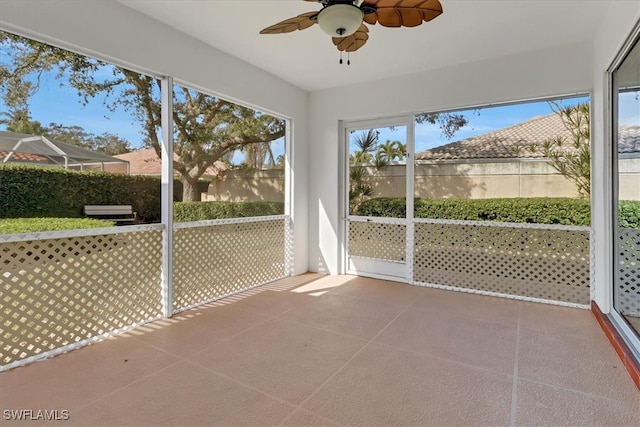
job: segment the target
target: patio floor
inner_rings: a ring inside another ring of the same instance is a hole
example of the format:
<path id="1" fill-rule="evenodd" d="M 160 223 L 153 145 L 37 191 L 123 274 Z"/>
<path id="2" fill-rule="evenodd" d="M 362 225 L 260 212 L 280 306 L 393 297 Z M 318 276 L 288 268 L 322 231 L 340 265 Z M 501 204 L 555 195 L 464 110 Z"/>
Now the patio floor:
<path id="1" fill-rule="evenodd" d="M 307 274 L 290 278 L 132 330 L 126 334 L 72 352 L 0 374 L 2 424 L 29 425 L 24 421 L 9 421 L 8 410 L 47 410 L 68 411 L 69 420 L 49 422 L 54 425 L 306 425 L 640 425 L 640 395 L 590 311 L 431 289 L 366 278 Z"/>

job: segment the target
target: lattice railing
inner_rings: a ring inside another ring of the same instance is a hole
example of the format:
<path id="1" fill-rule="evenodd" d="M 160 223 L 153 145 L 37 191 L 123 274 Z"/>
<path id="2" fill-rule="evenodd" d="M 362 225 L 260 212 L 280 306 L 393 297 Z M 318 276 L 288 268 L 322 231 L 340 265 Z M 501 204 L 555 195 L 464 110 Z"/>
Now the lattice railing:
<path id="1" fill-rule="evenodd" d="M 284 215 L 267 217 L 210 221 L 195 223 L 179 224 L 175 225 L 173 257 L 174 297 L 173 306 L 175 312 L 281 278 L 287 275 L 287 263 L 285 257 L 285 231 L 287 219 Z"/>
<path id="2" fill-rule="evenodd" d="M 584 227 L 538 226 L 515 224 L 489 224 L 477 222 L 421 220 L 415 224 L 413 278 L 415 282 L 442 285 L 526 297 L 580 304 L 589 304 L 589 285 L 589 230 Z"/>
<path id="3" fill-rule="evenodd" d="M 60 349 L 162 316 L 162 306 L 160 290 L 162 226 L 121 227 L 132 231 L 107 232 L 102 230 L 92 231 L 58 232 L 23 235 L 17 238 L 7 235 L 0 238 L 0 325 L 0 346 L 2 353 L 1 365 L 6 366 L 21 360 L 35 357 L 42 353 Z"/>
<path id="4" fill-rule="evenodd" d="M 636 317 L 640 317 L 640 230 L 630 229 L 619 229 L 618 234 L 618 261 L 616 282 L 617 290 L 617 296 L 616 304 L 617 308 L 622 314 Z"/>
<path id="5" fill-rule="evenodd" d="M 388 261 L 401 262 L 405 262 L 406 244 L 406 226 L 404 223 L 390 222 L 375 222 L 368 220 L 350 220 L 348 231 L 348 252 L 349 256 L 360 257 Z M 379 219 L 376 221 L 384 221 L 384 219 Z"/>

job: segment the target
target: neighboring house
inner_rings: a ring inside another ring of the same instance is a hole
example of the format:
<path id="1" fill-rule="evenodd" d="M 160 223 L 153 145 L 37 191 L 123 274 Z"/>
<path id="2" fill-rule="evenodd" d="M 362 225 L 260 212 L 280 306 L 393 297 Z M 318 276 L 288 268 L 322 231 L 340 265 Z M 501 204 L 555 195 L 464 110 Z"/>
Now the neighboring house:
<path id="1" fill-rule="evenodd" d="M 202 178 L 211 180 L 208 191 L 201 194 L 202 200 L 231 201 L 284 201 L 284 173 L 282 169 L 264 170 L 230 170 L 224 162 L 216 161 L 213 166 L 209 167 Z M 150 148 L 115 156 L 118 158 L 129 162 L 131 175 L 161 175 L 161 161 L 153 148 Z M 174 153 L 174 160 L 179 157 Z M 180 174 L 174 171 L 177 178 Z"/>
<path id="2" fill-rule="evenodd" d="M 150 175 L 161 176 L 161 160 L 154 148 L 148 148 L 114 156 L 129 163 L 129 174 L 134 175 Z M 205 171 L 203 178 L 222 178 L 227 168 L 226 163 L 217 161 Z M 178 160 L 178 155 L 174 153 L 174 160 Z M 180 175 L 177 171 L 173 170 L 175 175 Z M 109 171 L 115 172 L 114 169 Z"/>
<path id="3" fill-rule="evenodd" d="M 538 116 L 518 124 L 416 153 L 415 192 L 418 197 L 488 198 L 513 197 L 574 197 L 578 194 L 575 185 L 555 170 L 544 156 L 542 146 L 545 140 L 557 137 L 564 137 L 566 150 L 571 151 L 571 136 L 558 115 L 553 113 L 545 116 Z M 620 126 L 620 189 L 621 199 L 640 200 L 640 126 Z M 371 171 L 374 190 L 373 197 L 404 195 L 404 167 L 389 166 L 380 171 Z"/>
<path id="4" fill-rule="evenodd" d="M 552 138 L 559 137 L 566 138 L 568 150 L 571 134 L 567 129 L 558 114 L 552 113 L 544 116 L 536 116 L 524 122 L 476 136 L 447 144 L 422 152 L 416 153 L 416 160 L 420 161 L 447 160 L 476 160 L 481 159 L 488 160 L 538 159 L 543 158 L 542 147 L 544 141 Z M 533 151 L 528 148 L 533 144 L 538 148 Z"/>
<path id="5" fill-rule="evenodd" d="M 640 126 L 630 126 L 620 125 L 618 131 L 618 148 L 619 158 L 636 158 L 640 157 Z"/>
<path id="6" fill-rule="evenodd" d="M 128 165 L 126 160 L 120 159 L 42 136 L 17 133 L 5 131 L 0 131 L 0 163 L 20 163 L 44 166 L 60 166 L 68 169 L 93 170 L 102 170 L 117 169 L 126 174 Z"/>

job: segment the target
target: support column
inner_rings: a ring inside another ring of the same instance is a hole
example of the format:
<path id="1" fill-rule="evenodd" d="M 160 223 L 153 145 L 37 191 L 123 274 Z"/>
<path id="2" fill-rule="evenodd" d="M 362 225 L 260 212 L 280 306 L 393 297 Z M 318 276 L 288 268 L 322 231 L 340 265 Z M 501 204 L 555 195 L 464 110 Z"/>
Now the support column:
<path id="1" fill-rule="evenodd" d="M 173 118 L 173 93 L 172 89 L 173 80 L 170 76 L 161 80 L 161 128 L 162 141 L 161 148 L 162 162 L 161 185 L 161 220 L 164 227 L 162 243 L 162 291 L 163 311 L 164 317 L 171 317 L 173 310 Z"/>

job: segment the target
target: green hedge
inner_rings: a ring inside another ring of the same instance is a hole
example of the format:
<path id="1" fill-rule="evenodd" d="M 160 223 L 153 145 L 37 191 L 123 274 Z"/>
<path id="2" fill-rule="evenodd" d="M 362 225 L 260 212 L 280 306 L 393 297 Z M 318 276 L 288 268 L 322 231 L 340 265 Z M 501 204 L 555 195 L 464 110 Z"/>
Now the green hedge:
<path id="1" fill-rule="evenodd" d="M 67 218 L 84 218 L 83 207 L 87 205 L 132 205 L 140 222 L 145 223 L 159 222 L 161 217 L 161 182 L 158 176 L 135 176 L 89 171 L 78 171 L 20 165 L 0 165 L 0 218 L 39 218 L 44 217 Z M 282 214 L 284 210 L 284 204 L 271 202 L 247 202 L 243 203 L 219 202 L 175 202 L 175 221 L 195 221 L 209 219 L 258 216 Z M 182 198 L 182 182 L 174 180 L 174 200 Z M 200 181 L 200 191 L 206 191 L 209 181 Z"/>
<path id="2" fill-rule="evenodd" d="M 179 222 L 201 221 L 202 220 L 260 216 L 276 215 L 280 215 L 284 213 L 284 203 L 280 202 L 228 202 L 211 201 L 207 202 L 174 202 L 174 221 Z"/>
<path id="3" fill-rule="evenodd" d="M 83 210 L 84 205 L 116 204 L 133 206 L 141 222 L 158 222 L 160 218 L 160 181 L 159 177 L 127 175 L 87 171 L 74 171 L 57 168 L 47 168 L 19 165 L 2 165 L 0 169 L 0 218 L 49 217 L 64 217 L 69 218 L 84 217 Z"/>
<path id="4" fill-rule="evenodd" d="M 624 228 L 635 229 L 640 229 L 640 201 L 619 201 L 619 215 L 618 219 L 620 227 Z"/>
<path id="5" fill-rule="evenodd" d="M 5 219 L 0 219 L 0 234 L 25 233 L 76 229 L 99 228 L 116 226 L 115 222 L 95 219 L 81 218 L 9 218 Z"/>
<path id="6" fill-rule="evenodd" d="M 273 215 L 279 215 L 284 213 L 284 203 L 268 202 L 174 202 L 174 220 L 178 222 L 198 221 L 202 220 Z M 92 228 L 110 227 L 117 225 L 113 221 L 83 218 L 67 218 L 48 217 L 44 218 L 0 218 L 0 234 L 6 234 Z"/>
<path id="7" fill-rule="evenodd" d="M 415 199 L 415 218 L 426 218 L 525 223 L 553 224 L 590 226 L 590 204 L 588 200 L 567 198 L 516 198 L 494 199 L 426 199 Z M 401 218 L 406 216 L 405 198 L 375 198 L 363 202 L 356 211 L 356 215 Z M 640 229 L 640 201 L 619 201 L 619 223 L 622 228 L 633 228 Z"/>
<path id="8" fill-rule="evenodd" d="M 499 199 L 428 199 L 415 199 L 415 218 L 427 218 L 484 221 L 575 225 L 588 226 L 590 222 L 590 208 L 589 201 L 581 199 L 559 198 L 521 198 Z M 404 198 L 375 198 L 363 202 L 358 208 L 355 214 L 365 216 L 398 217 L 404 217 L 406 213 Z"/>

